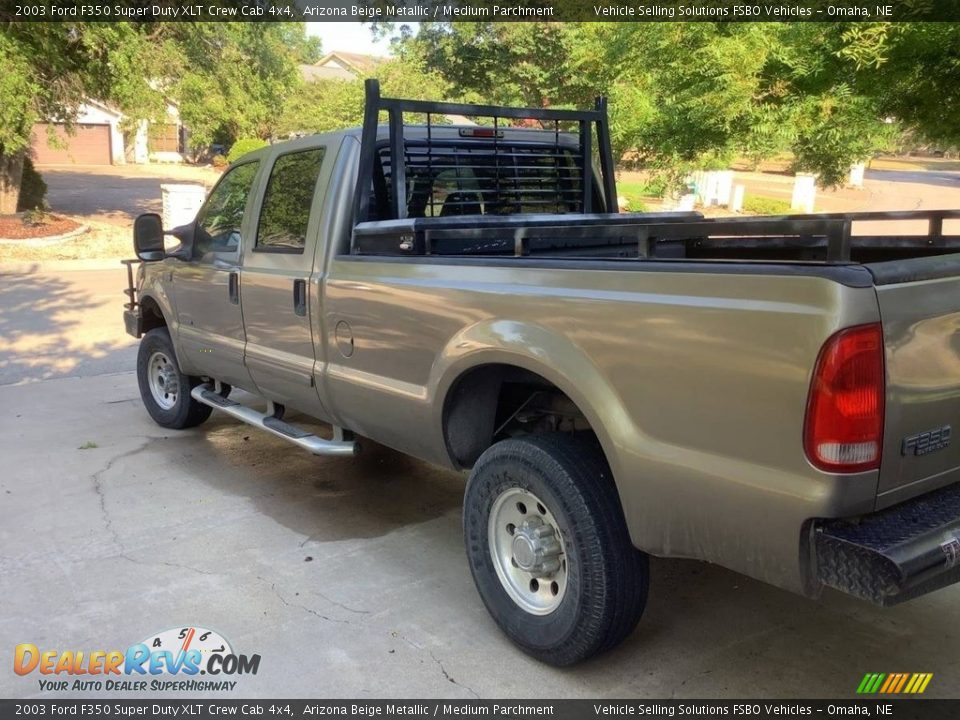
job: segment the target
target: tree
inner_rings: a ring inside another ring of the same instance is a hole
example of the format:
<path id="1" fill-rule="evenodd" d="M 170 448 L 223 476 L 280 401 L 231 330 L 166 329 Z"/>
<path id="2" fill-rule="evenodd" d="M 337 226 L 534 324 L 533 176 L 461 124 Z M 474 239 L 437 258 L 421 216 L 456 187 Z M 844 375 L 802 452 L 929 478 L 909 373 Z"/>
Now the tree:
<path id="1" fill-rule="evenodd" d="M 354 80 L 324 79 L 306 83 L 287 101 L 277 121 L 276 131 L 279 138 L 301 133 L 326 132 L 362 124 L 364 104 L 363 77 Z M 407 98 L 440 100 L 448 98 L 448 85 L 436 72 L 429 69 L 422 59 L 411 53 L 403 57 L 378 63 L 371 75 L 380 80 L 382 93 L 386 96 L 399 96 Z"/>
<path id="2" fill-rule="evenodd" d="M 15 212 L 25 152 L 29 146 L 34 122 L 47 119 L 69 122 L 81 102 L 88 96 L 109 100 L 119 97 L 148 97 L 151 93 L 141 70 L 150 63 L 150 48 L 137 42 L 137 32 L 131 24 L 10 23 L 0 35 L 0 118 L 0 213 Z M 143 102 L 141 109 L 150 103 Z"/>
<path id="3" fill-rule="evenodd" d="M 784 151 L 792 152 L 796 169 L 818 173 L 824 186 L 841 182 L 851 162 L 861 161 L 888 145 L 901 126 L 952 145 L 960 141 L 960 113 L 956 113 L 960 83 L 960 29 L 954 24 L 894 23 L 436 23 L 422 23 L 419 35 L 400 38 L 402 47 L 415 47 L 462 95 L 495 102 L 532 105 L 587 105 L 594 94 L 609 95 L 614 152 L 679 179 L 689 168 L 722 165 L 741 154 L 757 161 Z"/>
<path id="4" fill-rule="evenodd" d="M 194 143 L 201 145 L 218 140 L 230 144 L 241 135 L 270 138 L 286 100 L 300 82 L 296 62 L 319 51 L 319 44 L 306 36 L 303 23 L 161 23 L 157 22 L 71 23 L 8 23 L 0 34 L 0 202 L 0 214 L 15 211 L 24 155 L 29 147 L 34 123 L 46 120 L 65 123 L 70 131 L 78 106 L 89 97 L 112 104 L 124 113 L 128 130 L 142 120 L 163 120 L 168 100 L 178 101 L 184 123 L 190 128 Z"/>
<path id="5" fill-rule="evenodd" d="M 301 23 L 269 23 L 164 23 L 155 30 L 152 40 L 162 47 L 166 62 L 162 87 L 164 92 L 179 102 L 181 119 L 190 131 L 193 144 L 200 146 L 216 142 L 231 146 L 238 137 L 257 137 L 268 140 L 274 133 L 277 120 L 287 99 L 293 95 L 300 81 L 297 64 L 308 41 Z"/>

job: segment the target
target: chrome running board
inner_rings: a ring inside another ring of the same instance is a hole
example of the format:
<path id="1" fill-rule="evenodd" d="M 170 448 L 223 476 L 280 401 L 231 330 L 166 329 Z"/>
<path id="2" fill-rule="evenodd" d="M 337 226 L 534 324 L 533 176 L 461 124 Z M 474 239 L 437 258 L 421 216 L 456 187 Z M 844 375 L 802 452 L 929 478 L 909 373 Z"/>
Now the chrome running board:
<path id="1" fill-rule="evenodd" d="M 342 439 L 345 434 L 341 428 L 334 427 L 334 439 L 330 440 L 324 439 L 292 424 L 286 422 L 272 413 L 264 413 L 236 402 L 219 394 L 207 384 L 201 384 L 192 389 L 191 396 L 197 401 L 228 414 L 246 423 L 275 435 L 316 455 L 329 456 L 352 456 L 357 453 L 358 447 L 355 441 Z M 273 410 L 272 402 L 268 409 Z"/>

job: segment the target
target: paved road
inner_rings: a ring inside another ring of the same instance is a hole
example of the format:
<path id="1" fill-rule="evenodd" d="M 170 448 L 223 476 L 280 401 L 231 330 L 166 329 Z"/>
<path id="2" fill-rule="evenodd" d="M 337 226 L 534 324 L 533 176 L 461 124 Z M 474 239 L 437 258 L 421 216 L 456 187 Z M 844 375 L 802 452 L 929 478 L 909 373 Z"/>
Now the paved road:
<path id="1" fill-rule="evenodd" d="M 832 190 L 818 190 L 816 202 L 817 210 L 823 212 L 843 212 L 847 211 L 937 209 L 960 207 L 960 171 L 911 171 L 867 170 L 863 189 L 843 188 Z M 736 181 L 745 184 L 748 194 L 758 194 L 790 201 L 794 180 L 793 175 L 768 173 L 736 172 Z"/>
<path id="2" fill-rule="evenodd" d="M 115 271 L 0 279 L 0 339 L 17 344 L 2 351 L 0 391 L 0 587 L 0 649 L 31 641 L 44 649 L 121 649 L 163 629 L 199 625 L 221 631 L 239 652 L 262 655 L 259 675 L 239 678 L 233 696 L 490 697 L 850 697 L 866 671 L 934 671 L 928 696 L 959 696 L 960 587 L 952 588 L 885 611 L 830 592 L 813 602 L 711 566 L 689 561 L 654 560 L 651 601 L 639 629 L 621 648 L 591 663 L 564 672 L 538 664 L 516 651 L 491 622 L 472 586 L 462 547 L 459 515 L 464 479 L 369 443 L 358 460 L 315 458 L 228 419 L 216 418 L 194 431 L 173 432 L 154 425 L 141 407 L 132 368 L 133 348 L 119 329 L 120 279 Z M 0 671 L 0 697 L 40 695 L 36 676 L 20 677 Z"/>

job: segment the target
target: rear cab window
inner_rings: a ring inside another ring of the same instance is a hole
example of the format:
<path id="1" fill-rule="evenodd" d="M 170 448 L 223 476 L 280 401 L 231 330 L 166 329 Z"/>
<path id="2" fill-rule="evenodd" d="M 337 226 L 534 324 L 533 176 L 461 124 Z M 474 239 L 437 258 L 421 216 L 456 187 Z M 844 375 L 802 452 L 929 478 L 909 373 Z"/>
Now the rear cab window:
<path id="1" fill-rule="evenodd" d="M 304 253 L 311 208 L 325 152 L 325 148 L 319 147 L 280 155 L 274 162 L 262 202 L 254 247 L 254 252 Z"/>

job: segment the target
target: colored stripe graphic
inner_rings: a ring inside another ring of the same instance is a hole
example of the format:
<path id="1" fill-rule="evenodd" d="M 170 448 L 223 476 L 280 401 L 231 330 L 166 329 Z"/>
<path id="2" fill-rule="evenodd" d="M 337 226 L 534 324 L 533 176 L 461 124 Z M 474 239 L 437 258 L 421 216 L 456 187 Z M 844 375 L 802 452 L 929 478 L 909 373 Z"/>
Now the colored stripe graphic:
<path id="1" fill-rule="evenodd" d="M 857 688 L 856 694 L 923 694 L 933 677 L 933 673 L 866 673 Z"/>

